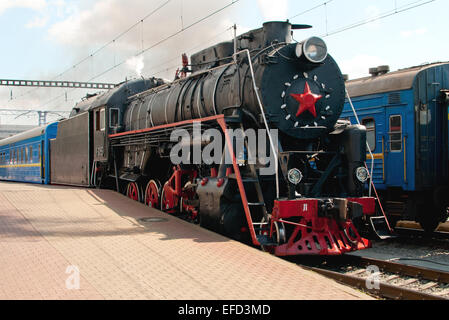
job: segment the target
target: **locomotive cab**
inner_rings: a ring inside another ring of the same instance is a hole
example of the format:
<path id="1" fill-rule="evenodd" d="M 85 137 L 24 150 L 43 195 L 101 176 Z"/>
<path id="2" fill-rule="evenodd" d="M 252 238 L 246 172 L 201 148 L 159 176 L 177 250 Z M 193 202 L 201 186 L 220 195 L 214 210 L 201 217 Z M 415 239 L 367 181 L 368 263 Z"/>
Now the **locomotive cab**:
<path id="1" fill-rule="evenodd" d="M 52 183 L 82 186 L 102 186 L 102 179 L 109 167 L 113 167 L 114 155 L 110 149 L 108 135 L 122 131 L 124 127 L 124 121 L 123 116 L 128 104 L 128 98 L 133 95 L 164 83 L 161 79 L 152 78 L 129 81 L 123 83 L 103 94 L 89 95 L 74 107 L 69 118 L 58 123 L 58 135 L 52 142 L 52 162 L 53 166 Z"/>

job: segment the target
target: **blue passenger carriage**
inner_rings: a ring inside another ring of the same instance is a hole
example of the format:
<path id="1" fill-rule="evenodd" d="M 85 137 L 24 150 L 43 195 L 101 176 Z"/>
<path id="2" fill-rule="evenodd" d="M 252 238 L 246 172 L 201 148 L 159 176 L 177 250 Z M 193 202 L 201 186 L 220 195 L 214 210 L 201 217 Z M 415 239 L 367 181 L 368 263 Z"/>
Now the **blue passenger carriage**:
<path id="1" fill-rule="evenodd" d="M 50 183 L 50 139 L 56 138 L 57 130 L 57 122 L 43 127 L 39 127 L 5 139 L 0 140 L 0 180 L 48 184 Z"/>
<path id="2" fill-rule="evenodd" d="M 346 86 L 361 123 L 366 126 L 368 143 L 374 156 L 374 164 L 373 179 L 384 203 L 386 210 L 393 222 L 402 219 L 419 221 L 425 230 L 434 230 L 439 223 L 447 219 L 449 193 L 448 186 L 448 122 L 449 82 L 449 63 L 436 63 L 390 72 L 387 66 L 369 69 L 372 76 L 345 82 Z M 350 103 L 347 99 L 342 117 L 356 122 Z M 372 165 L 370 155 L 367 159 L 368 166 Z"/>

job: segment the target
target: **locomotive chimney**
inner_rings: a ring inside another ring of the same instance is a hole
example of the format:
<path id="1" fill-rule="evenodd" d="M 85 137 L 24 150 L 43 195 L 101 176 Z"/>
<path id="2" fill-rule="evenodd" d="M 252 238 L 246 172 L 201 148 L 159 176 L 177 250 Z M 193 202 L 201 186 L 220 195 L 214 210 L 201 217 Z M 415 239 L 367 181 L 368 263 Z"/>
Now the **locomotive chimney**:
<path id="1" fill-rule="evenodd" d="M 267 22 L 263 24 L 264 42 L 265 46 L 269 46 L 274 42 L 281 42 L 292 43 L 292 26 L 289 22 L 273 21 L 271 22 Z"/>

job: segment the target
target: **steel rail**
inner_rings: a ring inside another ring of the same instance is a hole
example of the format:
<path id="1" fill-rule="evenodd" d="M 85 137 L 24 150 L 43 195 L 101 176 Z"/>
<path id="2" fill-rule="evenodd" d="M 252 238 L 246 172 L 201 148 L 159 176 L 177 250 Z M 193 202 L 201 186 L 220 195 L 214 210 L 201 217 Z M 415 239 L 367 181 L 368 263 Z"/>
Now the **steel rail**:
<path id="1" fill-rule="evenodd" d="M 367 287 L 366 281 L 370 278 L 343 273 L 336 271 L 332 271 L 325 268 L 307 266 L 301 265 L 307 269 L 313 271 L 347 285 L 361 289 L 373 295 L 397 300 L 401 299 L 408 300 L 449 300 L 449 294 L 445 294 L 441 295 L 426 293 L 417 289 L 412 289 L 399 285 L 393 285 L 389 283 L 380 281 L 378 288 L 371 289 Z M 407 265 L 401 263 L 376 259 L 367 257 L 351 256 L 345 256 L 343 261 L 338 262 L 342 265 L 350 265 L 363 268 L 363 267 L 374 266 L 378 267 L 382 271 L 392 273 L 400 276 L 404 276 L 441 283 L 449 284 L 449 272 L 417 266 Z"/>
<path id="2" fill-rule="evenodd" d="M 448 283 L 449 285 L 449 272 L 421 267 L 409 265 L 404 264 L 391 261 L 387 261 L 364 257 L 360 257 L 360 263 L 367 266 L 371 265 L 375 265 L 379 267 L 379 269 L 389 272 L 400 274 L 432 281 Z"/>
<path id="3" fill-rule="evenodd" d="M 379 283 L 379 289 L 368 289 L 366 286 L 366 278 L 363 278 L 351 275 L 344 274 L 337 272 L 319 268 L 313 267 L 304 267 L 307 269 L 318 273 L 325 276 L 333 279 L 341 283 L 367 291 L 371 294 L 397 300 L 449 300 L 441 296 L 434 295 L 421 292 L 398 286 L 396 286 L 382 282 Z"/>

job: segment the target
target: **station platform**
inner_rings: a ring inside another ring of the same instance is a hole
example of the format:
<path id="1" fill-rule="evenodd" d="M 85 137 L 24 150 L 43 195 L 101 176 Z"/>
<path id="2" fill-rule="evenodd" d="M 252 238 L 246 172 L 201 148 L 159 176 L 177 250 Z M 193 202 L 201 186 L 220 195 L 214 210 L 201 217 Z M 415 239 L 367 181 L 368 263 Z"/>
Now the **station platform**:
<path id="1" fill-rule="evenodd" d="M 0 300 L 23 299 L 99 299 L 242 300 L 346 300 L 371 299 L 371 297 L 286 261 L 163 213 L 133 201 L 113 191 L 0 182 Z"/>

